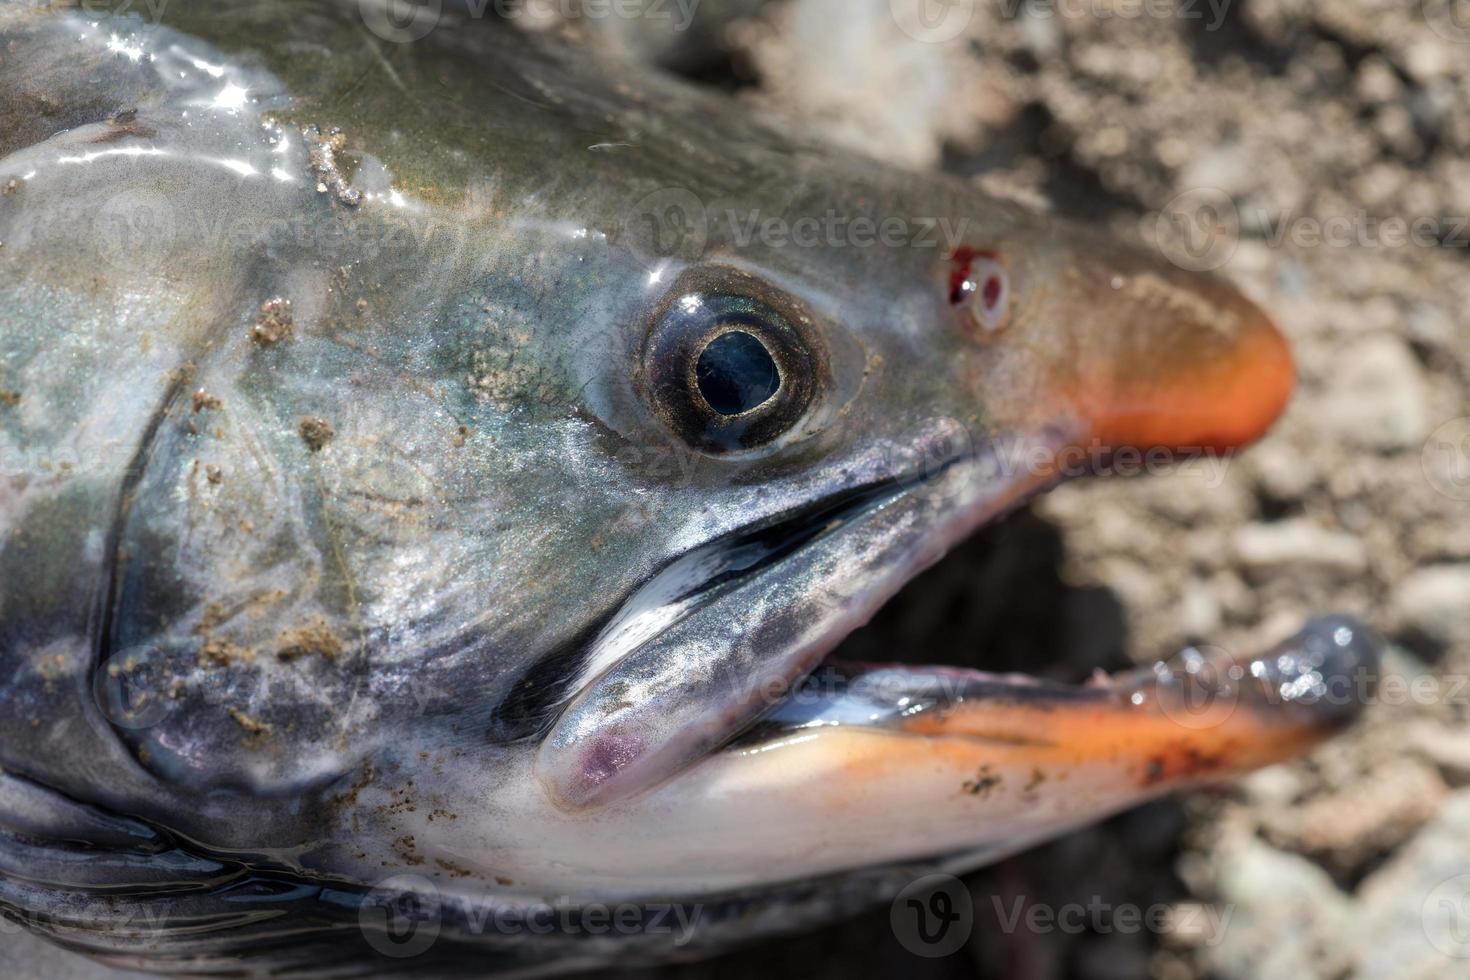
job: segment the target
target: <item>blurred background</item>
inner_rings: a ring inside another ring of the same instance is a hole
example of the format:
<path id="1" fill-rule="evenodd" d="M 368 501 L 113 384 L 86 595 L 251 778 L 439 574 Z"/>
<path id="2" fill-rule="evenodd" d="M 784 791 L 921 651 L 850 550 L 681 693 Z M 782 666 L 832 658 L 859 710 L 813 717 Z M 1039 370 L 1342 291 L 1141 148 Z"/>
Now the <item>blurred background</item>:
<path id="1" fill-rule="evenodd" d="M 1303 379 L 1294 405 L 1270 438 L 1218 474 L 1187 469 L 1170 475 L 1069 485 L 951 556 L 849 643 L 848 655 L 890 658 L 894 649 L 1052 675 L 1065 681 L 1170 655 L 1190 642 L 1250 649 L 1282 637 L 1312 613 L 1341 609 L 1367 619 L 1394 643 L 1377 701 L 1362 724 L 1305 761 L 1264 771 L 1235 785 L 1160 802 L 983 871 L 968 880 L 974 928 L 958 954 L 925 959 L 904 948 L 885 908 L 859 920 L 687 969 L 648 971 L 639 977 L 856 977 L 1303 978 L 1470 976 L 1470 321 L 1470 1 L 1443 0 L 701 0 L 688 31 L 668 30 L 669 21 L 526 14 L 529 22 L 649 60 L 863 152 L 909 167 L 943 169 L 991 190 L 1143 240 L 1192 268 L 1218 269 L 1273 313 L 1295 346 Z"/>

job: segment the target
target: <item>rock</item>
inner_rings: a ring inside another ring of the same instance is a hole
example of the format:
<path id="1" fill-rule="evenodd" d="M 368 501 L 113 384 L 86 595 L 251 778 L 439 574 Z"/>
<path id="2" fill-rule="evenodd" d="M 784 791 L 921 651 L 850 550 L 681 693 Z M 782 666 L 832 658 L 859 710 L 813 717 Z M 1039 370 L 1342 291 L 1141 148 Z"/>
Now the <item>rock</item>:
<path id="1" fill-rule="evenodd" d="M 1365 547 L 1356 537 L 1323 528 L 1306 518 L 1298 518 L 1279 522 L 1250 524 L 1237 531 L 1234 537 L 1234 549 L 1237 559 L 1251 571 L 1270 572 L 1297 567 L 1306 567 L 1353 574 L 1367 571 L 1368 561 Z"/>
<path id="2" fill-rule="evenodd" d="M 1409 839 L 1436 814 L 1448 790 L 1434 768 L 1413 758 L 1395 758 L 1366 772 L 1353 787 L 1312 797 L 1307 802 L 1264 812 L 1262 822 L 1267 839 L 1280 846 L 1318 858 L 1339 871 L 1351 874 Z M 1372 792 L 1364 792 L 1362 786 L 1372 786 Z"/>
<path id="3" fill-rule="evenodd" d="M 1355 87 L 1357 94 L 1363 101 L 1374 104 L 1386 103 L 1398 98 L 1402 90 L 1402 86 L 1392 66 L 1383 57 L 1374 55 L 1364 59 L 1358 69 Z"/>
<path id="4" fill-rule="evenodd" d="M 1250 836 L 1226 845 L 1216 854 L 1218 907 L 1228 917 L 1215 932 L 1215 942 L 1200 946 L 1200 956 L 1210 972 L 1226 977 L 1265 980 L 1300 980 L 1305 977 L 1340 976 L 1347 962 L 1341 951 L 1351 905 L 1326 872 L 1304 858 L 1276 850 Z"/>
<path id="5" fill-rule="evenodd" d="M 782 114 L 797 117 L 829 138 L 903 165 L 924 166 L 938 162 L 946 137 L 974 130 L 975 115 L 1005 115 L 1005 107 L 985 105 L 985 88 L 964 77 L 959 30 L 968 23 L 963 10 L 944 12 L 929 20 L 919 3 L 852 4 L 846 0 L 797 0 L 766 8 L 766 13 L 730 32 L 736 47 L 744 51 L 763 79 L 761 101 Z M 970 92 L 970 99 L 956 99 L 957 91 Z M 892 92 L 903 92 L 903 99 L 889 98 Z"/>
<path id="6" fill-rule="evenodd" d="M 1470 783 L 1470 727 L 1444 725 L 1426 720 L 1421 720 L 1413 723 L 1408 732 L 1408 739 L 1413 746 L 1427 757 L 1455 785 Z"/>
<path id="7" fill-rule="evenodd" d="M 1341 935 L 1357 937 L 1357 975 L 1364 977 L 1439 977 L 1464 976 L 1466 963 L 1470 958 L 1470 845 L 1470 791 L 1461 791 L 1449 798 L 1436 818 L 1390 861 L 1366 879 L 1358 891 L 1359 905 L 1350 931 Z"/>
<path id="8" fill-rule="evenodd" d="M 1448 648 L 1458 639 L 1470 635 L 1470 565 L 1444 565 L 1419 569 L 1407 576 L 1393 591 L 1390 603 L 1392 620 L 1398 632 L 1426 640 L 1440 649 Z"/>
<path id="9" fill-rule="evenodd" d="M 1242 779 L 1240 785 L 1253 803 L 1267 808 L 1276 809 L 1290 806 L 1301 794 L 1301 779 L 1290 766 L 1278 765 L 1259 770 Z"/>
<path id="10" fill-rule="evenodd" d="M 1429 431 L 1429 415 L 1422 371 L 1412 354 L 1401 340 L 1385 334 L 1365 338 L 1339 353 L 1331 369 L 1332 385 L 1317 416 L 1318 424 L 1335 437 L 1360 447 L 1384 451 L 1405 449 L 1422 443 Z"/>
<path id="11" fill-rule="evenodd" d="M 1317 473 L 1310 459 L 1297 448 L 1283 441 L 1267 441 L 1244 457 L 1258 487 L 1274 500 L 1283 501 L 1297 500 L 1305 496 L 1317 479 Z"/>
<path id="12" fill-rule="evenodd" d="M 1214 635 L 1222 625 L 1222 612 L 1219 602 L 1206 584 L 1198 581 L 1192 581 L 1184 590 L 1180 600 L 1179 628 L 1187 635 L 1194 638 L 1206 638 Z"/>

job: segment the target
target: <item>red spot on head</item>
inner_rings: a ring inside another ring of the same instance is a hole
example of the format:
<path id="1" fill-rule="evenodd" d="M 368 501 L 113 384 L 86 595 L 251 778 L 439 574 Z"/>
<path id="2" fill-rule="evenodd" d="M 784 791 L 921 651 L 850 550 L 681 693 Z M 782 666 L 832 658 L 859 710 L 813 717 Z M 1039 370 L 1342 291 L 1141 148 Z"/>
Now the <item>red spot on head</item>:
<path id="1" fill-rule="evenodd" d="M 972 278 L 973 266 L 977 260 L 984 259 L 999 261 L 997 253 L 986 250 L 978 250 L 965 245 L 955 250 L 951 258 L 950 289 L 950 302 L 954 305 L 962 305 L 979 288 Z M 991 276 L 984 285 L 986 306 L 991 306 L 999 299 L 1002 285 L 996 277 Z M 994 291 L 992 296 L 992 283 Z"/>

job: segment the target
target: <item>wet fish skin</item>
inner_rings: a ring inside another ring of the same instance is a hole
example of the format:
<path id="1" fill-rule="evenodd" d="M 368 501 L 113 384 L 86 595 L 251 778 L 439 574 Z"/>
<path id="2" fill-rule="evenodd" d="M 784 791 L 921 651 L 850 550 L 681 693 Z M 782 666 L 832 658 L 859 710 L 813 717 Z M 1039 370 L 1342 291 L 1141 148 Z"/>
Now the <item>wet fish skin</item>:
<path id="1" fill-rule="evenodd" d="M 987 486 L 966 467 L 1009 438 L 1056 450 L 1101 439 L 1230 447 L 1261 430 L 1289 391 L 1290 359 L 1260 312 L 1225 286 L 940 178 L 902 173 L 764 126 L 734 105 L 665 80 L 471 22 L 399 47 L 371 37 L 351 4 L 261 0 L 233 6 L 170 3 L 161 26 L 11 3 L 0 8 L 0 177 L 19 180 L 0 206 L 0 388 L 19 395 L 0 415 L 0 767 L 20 780 L 14 798 L 48 797 L 60 826 L 128 818 L 157 836 L 88 873 L 143 910 L 164 866 L 181 888 L 173 912 L 230 918 L 232 895 L 285 882 L 303 886 L 276 903 L 312 925 L 355 920 L 367 888 L 389 874 L 413 875 L 440 891 L 447 934 L 487 901 L 522 907 L 548 892 L 636 901 L 679 899 L 704 909 L 701 949 L 817 921 L 891 893 L 933 842 L 894 836 L 799 867 L 800 842 L 703 841 L 698 819 L 680 820 L 680 781 L 604 813 L 576 814 L 546 802 L 538 742 L 590 682 L 586 653 L 628 598 L 683 556 L 859 487 L 891 481 L 900 492 L 850 533 L 823 536 L 772 573 L 676 624 L 658 638 L 704 687 L 659 715 L 716 704 L 734 681 L 808 665 L 956 538 L 1052 479 L 1044 467 Z M 760 452 L 715 456 L 684 443 L 651 406 L 641 357 L 652 314 L 673 290 L 719 287 L 778 293 L 820 360 L 821 389 L 794 429 Z M 996 336 L 978 330 L 950 300 L 959 246 L 995 249 L 1007 263 L 1015 316 Z M 532 938 L 520 933 L 472 939 L 516 964 L 670 956 L 661 936 Z M 170 955 L 231 956 L 274 934 L 265 922 L 198 939 L 166 933 Z M 65 919 L 62 882 L 38 895 L 0 873 L 0 905 Z M 66 845 L 7 842 L 12 868 L 57 867 Z M 723 752 L 688 785 L 739 788 L 742 756 Z M 148 949 L 116 931 L 77 926 L 68 938 L 93 950 Z M 955 468 L 928 486 L 913 478 L 938 462 Z M 800 222 L 818 225 L 816 245 L 792 241 Z M 736 913 L 753 903 L 766 911 L 756 926 Z M 1072 823 L 1100 812 L 1078 798 Z M 657 682 L 683 679 L 633 661 Z M 768 642 L 731 645 L 739 629 Z M 897 243 L 872 241 L 889 220 Z M 696 757 L 715 744 L 679 743 Z"/>

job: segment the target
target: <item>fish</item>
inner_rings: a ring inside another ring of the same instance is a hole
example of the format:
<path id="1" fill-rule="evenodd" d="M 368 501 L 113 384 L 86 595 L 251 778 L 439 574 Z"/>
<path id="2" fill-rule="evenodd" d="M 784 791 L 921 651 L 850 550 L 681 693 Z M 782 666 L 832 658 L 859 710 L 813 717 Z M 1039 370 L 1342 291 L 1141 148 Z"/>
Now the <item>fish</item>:
<path id="1" fill-rule="evenodd" d="M 1033 212 L 947 176 L 899 170 L 815 139 L 665 74 L 449 8 L 308 0 L 40 5 L 0 4 L 0 828 L 0 911 L 49 941 L 115 966 L 192 973 L 518 975 L 695 958 L 881 905 L 925 873 L 962 873 L 1162 794 L 1296 756 L 1353 721 L 1369 698 L 1379 641 L 1357 621 L 1326 615 L 1266 651 L 1189 650 L 1154 667 L 1071 685 L 956 666 L 852 663 L 833 656 L 842 641 L 949 548 L 1065 478 L 1105 471 L 1124 453 L 1227 459 L 1268 430 L 1296 383 L 1291 350 L 1267 314 L 1230 284 L 1053 214 Z"/>

